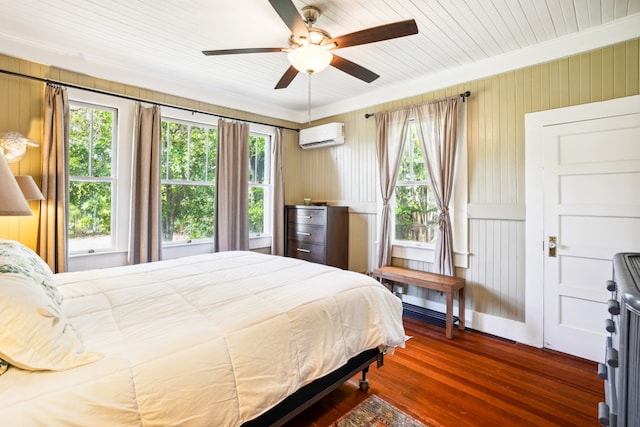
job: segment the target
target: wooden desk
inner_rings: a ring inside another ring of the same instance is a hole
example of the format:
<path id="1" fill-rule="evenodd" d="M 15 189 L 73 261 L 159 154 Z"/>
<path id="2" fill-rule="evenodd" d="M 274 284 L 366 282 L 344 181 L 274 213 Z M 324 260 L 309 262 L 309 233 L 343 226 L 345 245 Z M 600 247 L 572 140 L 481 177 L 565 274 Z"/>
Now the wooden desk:
<path id="1" fill-rule="evenodd" d="M 454 292 L 458 293 L 459 306 L 458 309 L 458 330 L 464 330 L 465 303 L 465 295 L 464 291 L 465 283 L 465 279 L 456 277 L 427 272 L 392 266 L 384 266 L 372 271 L 373 278 L 383 279 L 395 282 L 409 284 L 423 288 L 430 289 L 446 293 L 446 336 L 449 340 L 453 338 L 453 324 L 454 320 L 453 311 L 453 304 Z"/>

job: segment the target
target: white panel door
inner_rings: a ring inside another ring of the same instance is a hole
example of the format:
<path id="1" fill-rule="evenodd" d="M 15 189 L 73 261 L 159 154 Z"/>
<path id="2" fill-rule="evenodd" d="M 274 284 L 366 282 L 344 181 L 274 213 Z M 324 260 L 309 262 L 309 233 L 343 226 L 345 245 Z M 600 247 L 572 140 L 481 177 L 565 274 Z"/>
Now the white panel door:
<path id="1" fill-rule="evenodd" d="M 611 277 L 613 254 L 626 251 L 640 251 L 640 113 L 636 113 L 546 126 L 543 131 L 544 141 L 543 191 L 544 195 L 544 346 L 591 360 L 602 360 L 605 340 L 604 320 L 608 317 L 606 302 L 611 297 L 605 288 L 605 281 Z"/>

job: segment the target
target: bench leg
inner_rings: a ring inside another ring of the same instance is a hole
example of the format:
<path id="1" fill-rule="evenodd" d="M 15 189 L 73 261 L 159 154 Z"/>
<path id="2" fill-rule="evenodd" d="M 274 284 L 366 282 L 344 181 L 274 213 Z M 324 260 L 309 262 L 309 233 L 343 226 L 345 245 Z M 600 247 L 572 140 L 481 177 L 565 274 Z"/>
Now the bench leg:
<path id="1" fill-rule="evenodd" d="M 453 338 L 453 292 L 447 292 L 446 303 L 446 338 L 451 339 Z"/>

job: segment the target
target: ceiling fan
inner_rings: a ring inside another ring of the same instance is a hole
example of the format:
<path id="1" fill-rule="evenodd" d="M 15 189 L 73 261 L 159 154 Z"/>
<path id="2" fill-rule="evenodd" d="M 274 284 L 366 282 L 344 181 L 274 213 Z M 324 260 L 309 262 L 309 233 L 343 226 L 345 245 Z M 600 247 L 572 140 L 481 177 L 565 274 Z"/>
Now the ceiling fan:
<path id="1" fill-rule="evenodd" d="M 291 0 L 268 0 L 292 33 L 289 39 L 289 47 L 281 48 L 253 48 L 210 50 L 206 50 L 202 52 L 206 56 L 254 53 L 288 52 L 288 58 L 291 64 L 274 88 L 278 89 L 287 88 L 299 72 L 304 72 L 310 74 L 319 72 L 330 65 L 369 84 L 380 76 L 370 70 L 331 52 L 332 50 L 365 44 L 417 34 L 418 30 L 415 20 L 411 19 L 370 28 L 336 37 L 332 37 L 325 30 L 313 26 L 320 14 L 320 10 L 312 6 L 305 6 L 300 14 Z"/>

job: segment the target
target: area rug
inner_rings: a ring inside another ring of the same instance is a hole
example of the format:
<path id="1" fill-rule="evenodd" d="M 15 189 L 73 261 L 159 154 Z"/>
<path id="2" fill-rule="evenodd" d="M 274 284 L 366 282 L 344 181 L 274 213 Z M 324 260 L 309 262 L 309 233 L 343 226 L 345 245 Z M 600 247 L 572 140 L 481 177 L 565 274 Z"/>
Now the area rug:
<path id="1" fill-rule="evenodd" d="M 334 423 L 333 427 L 441 427 L 441 425 L 433 420 L 429 420 L 428 425 L 422 422 L 417 420 L 375 395 L 371 396 L 354 408 L 349 412 Z"/>

